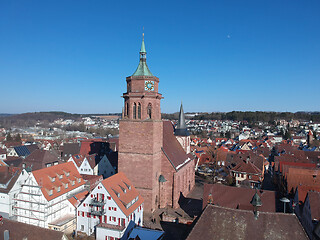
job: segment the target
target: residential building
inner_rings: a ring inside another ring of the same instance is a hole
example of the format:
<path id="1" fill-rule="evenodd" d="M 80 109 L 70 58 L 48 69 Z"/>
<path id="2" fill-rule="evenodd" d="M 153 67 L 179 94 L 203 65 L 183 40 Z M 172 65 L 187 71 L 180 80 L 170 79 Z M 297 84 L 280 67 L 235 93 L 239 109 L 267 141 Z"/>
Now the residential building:
<path id="1" fill-rule="evenodd" d="M 29 171 L 33 171 L 52 166 L 62 163 L 60 155 L 60 153 L 54 150 L 46 150 L 38 149 L 34 151 L 29 155 L 22 161 L 22 167 L 29 170 Z"/>
<path id="2" fill-rule="evenodd" d="M 1 216 L 8 218 L 12 218 L 13 214 L 14 199 L 21 189 L 23 184 L 27 178 L 28 174 L 25 170 L 21 170 L 17 168 L 7 166 L 4 166 L 0 167 L 0 212 Z"/>
<path id="3" fill-rule="evenodd" d="M 75 218 L 75 207 L 67 200 L 75 194 L 82 191 L 85 183 L 81 176 L 72 162 L 65 163 L 34 171 L 32 171 L 26 180 L 22 185 L 22 190 L 16 195 L 14 206 L 14 215 L 18 221 L 42 227 L 48 228 L 48 224 L 57 223 L 58 219 L 63 219 L 67 215 L 69 215 L 71 220 Z"/>
<path id="4" fill-rule="evenodd" d="M 101 228 L 97 239 L 120 239 L 123 235 L 127 227 L 131 221 L 140 226 L 143 224 L 143 212 L 144 208 L 143 204 L 144 200 L 128 178 L 121 172 L 120 172 L 106 179 L 105 179 L 94 188 L 80 205 L 77 209 L 77 231 L 91 235 L 97 227 Z"/>

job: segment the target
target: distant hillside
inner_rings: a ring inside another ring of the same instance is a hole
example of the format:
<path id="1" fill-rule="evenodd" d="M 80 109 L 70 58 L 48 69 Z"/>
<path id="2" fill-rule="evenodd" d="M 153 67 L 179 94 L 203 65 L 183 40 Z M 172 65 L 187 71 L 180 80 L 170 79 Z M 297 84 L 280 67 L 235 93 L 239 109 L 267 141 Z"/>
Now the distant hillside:
<path id="1" fill-rule="evenodd" d="M 225 120 L 246 121 L 252 123 L 259 121 L 268 122 L 272 122 L 276 120 L 283 119 L 288 121 L 293 120 L 303 120 L 307 121 L 320 122 L 320 112 L 298 112 L 294 113 L 290 112 L 266 112 L 258 111 L 254 112 L 246 111 L 248 112 L 235 111 L 224 113 L 221 112 L 215 113 L 202 113 L 195 116 L 191 119 L 200 120 Z"/>
<path id="2" fill-rule="evenodd" d="M 14 114 L 0 113 L 0 119 L 1 117 L 5 117 L 9 116 L 14 115 Z"/>
<path id="3" fill-rule="evenodd" d="M 81 114 L 73 114 L 62 112 L 35 112 L 31 113 L 28 113 L 18 114 L 6 116 L 0 116 L 0 126 L 2 127 L 6 127 L 21 126 L 19 127 L 33 126 L 39 121 L 46 123 L 49 123 L 54 121 L 60 118 L 67 119 L 77 120 L 81 118 Z"/>

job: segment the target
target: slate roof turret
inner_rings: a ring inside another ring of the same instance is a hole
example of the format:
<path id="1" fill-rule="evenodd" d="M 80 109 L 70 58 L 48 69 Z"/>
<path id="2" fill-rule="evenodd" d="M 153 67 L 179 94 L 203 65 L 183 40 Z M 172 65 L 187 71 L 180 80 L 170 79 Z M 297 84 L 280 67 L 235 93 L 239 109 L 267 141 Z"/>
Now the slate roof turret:
<path id="1" fill-rule="evenodd" d="M 175 130 L 175 135 L 178 136 L 188 136 L 190 135 L 187 129 L 187 127 L 185 121 L 185 115 L 183 110 L 183 106 L 181 102 L 181 106 L 180 109 L 178 122 Z"/>

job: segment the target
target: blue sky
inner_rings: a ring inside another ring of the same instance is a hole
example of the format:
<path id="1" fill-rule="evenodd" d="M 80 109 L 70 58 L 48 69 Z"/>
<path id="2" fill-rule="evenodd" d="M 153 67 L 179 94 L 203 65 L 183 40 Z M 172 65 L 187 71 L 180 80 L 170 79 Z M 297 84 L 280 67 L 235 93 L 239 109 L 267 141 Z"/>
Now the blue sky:
<path id="1" fill-rule="evenodd" d="M 0 2 L 0 78 L 1 90 L 0 113 L 16 113 L 40 111 L 63 111 L 75 113 L 97 113 L 120 112 L 123 105 L 122 93 L 126 91 L 125 77 L 130 76 L 138 65 L 142 31 L 144 27 L 148 66 L 152 73 L 160 78 L 160 91 L 164 97 L 161 104 L 162 112 L 172 113 L 179 110 L 180 102 L 183 102 L 185 111 L 282 111 L 319 111 L 320 65 L 320 0 L 297 1 L 261 0 L 244 1 L 236 0 L 204 1 L 112 1 L 99 0 L 54 1 L 13 0 Z"/>

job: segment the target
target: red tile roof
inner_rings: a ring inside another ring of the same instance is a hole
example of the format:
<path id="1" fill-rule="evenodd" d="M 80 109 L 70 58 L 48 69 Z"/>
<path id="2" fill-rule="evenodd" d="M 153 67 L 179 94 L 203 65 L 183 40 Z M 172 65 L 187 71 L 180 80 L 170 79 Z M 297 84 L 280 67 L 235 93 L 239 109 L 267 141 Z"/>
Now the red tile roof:
<path id="1" fill-rule="evenodd" d="M 82 201 L 83 200 L 85 199 L 89 192 L 88 191 L 85 191 L 78 193 L 67 200 L 76 208 L 77 208 Z"/>
<path id="2" fill-rule="evenodd" d="M 225 207 L 234 208 L 253 210 L 253 207 L 250 202 L 255 193 L 254 189 L 238 187 L 227 186 L 222 184 L 204 184 L 203 201 L 203 208 L 207 206 L 209 198 L 209 194 L 211 194 L 211 199 L 213 204 Z M 259 195 L 263 204 L 259 209 L 259 211 L 266 212 L 276 212 L 276 192 L 272 191 L 262 190 L 264 191 L 258 191 L 258 195 Z"/>
<path id="3" fill-rule="evenodd" d="M 261 174 L 262 171 L 252 163 L 250 161 L 244 160 L 243 160 L 233 168 L 232 167 L 231 171 L 239 172 L 243 172 L 251 174 Z"/>
<path id="4" fill-rule="evenodd" d="M 66 193 L 83 185 L 84 181 L 81 176 L 72 162 L 65 163 L 34 171 L 32 173 L 41 189 L 42 192 L 45 198 L 49 201 Z M 52 190 L 52 195 L 48 195 L 50 190 Z M 60 187 L 60 191 L 58 191 L 58 187 Z M 65 186 L 67 182 L 68 186 Z M 53 180 L 54 177 L 54 182 Z"/>
<path id="5" fill-rule="evenodd" d="M 135 188 L 131 182 L 125 175 L 124 173 L 120 172 L 106 179 L 101 182 L 111 196 L 112 198 L 117 204 L 125 215 L 128 216 L 141 205 L 144 201 L 144 200 L 137 190 Z M 136 198 L 138 198 L 137 201 L 128 208 L 126 206 Z"/>
<path id="6" fill-rule="evenodd" d="M 315 186 L 319 187 L 320 185 L 320 169 L 312 169 L 296 168 L 290 167 L 286 176 L 288 193 L 289 192 L 293 189 L 294 190 L 299 186 L 304 185 L 311 186 Z"/>
<path id="7" fill-rule="evenodd" d="M 174 133 L 174 128 L 171 122 L 169 121 L 163 121 L 163 150 L 165 157 L 169 160 L 176 170 L 178 170 L 185 162 L 188 158 L 192 159 L 192 155 L 190 154 L 186 154 L 185 152 L 176 138 L 173 133 Z"/>
<path id="8" fill-rule="evenodd" d="M 254 216 L 253 211 L 249 211 L 236 209 L 232 209 L 209 204 L 204 210 L 188 236 L 186 240 L 199 240 L 222 239 L 226 240 L 243 239 L 280 239 L 284 240 L 303 239 L 309 239 L 298 219 L 294 214 L 272 213 L 260 212 L 257 220 Z"/>

